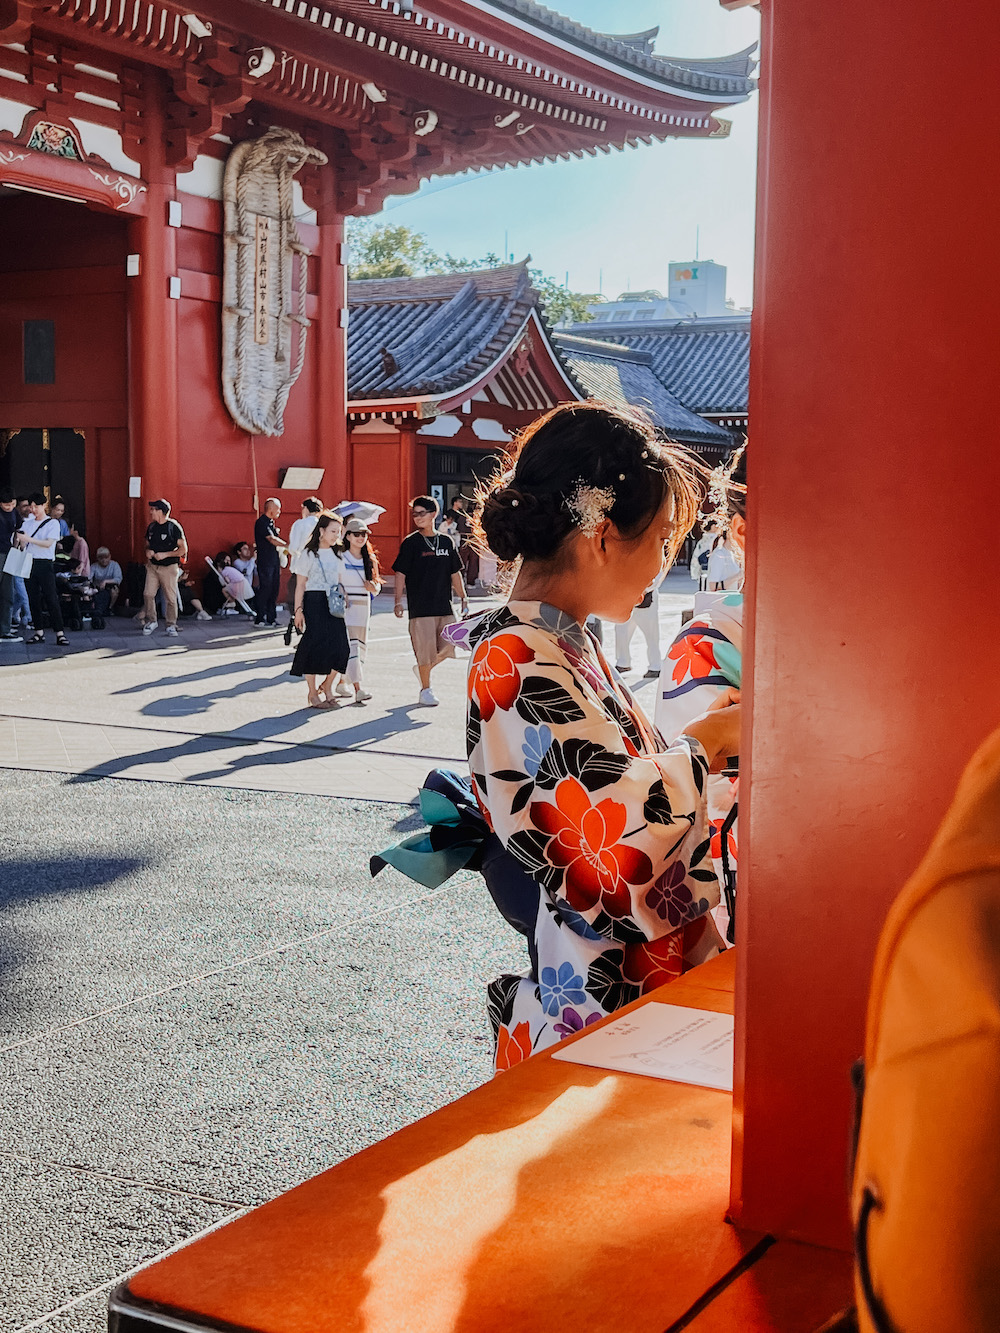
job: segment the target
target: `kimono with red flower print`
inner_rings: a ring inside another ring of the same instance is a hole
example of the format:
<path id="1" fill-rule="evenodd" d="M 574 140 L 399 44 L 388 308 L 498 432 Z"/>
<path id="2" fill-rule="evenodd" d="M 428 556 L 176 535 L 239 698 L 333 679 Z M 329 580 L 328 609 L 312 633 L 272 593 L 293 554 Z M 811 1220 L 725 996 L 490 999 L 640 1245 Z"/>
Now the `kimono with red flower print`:
<path id="1" fill-rule="evenodd" d="M 503 975 L 488 987 L 488 1004 L 496 1042 L 496 1069 L 501 1070 L 583 1028 L 719 952 L 723 946 L 709 912 L 719 899 L 719 886 L 712 864 L 706 802 L 707 758 L 699 742 L 685 735 L 667 747 L 608 665 L 593 636 L 564 612 L 542 603 L 513 602 L 486 617 L 472 632 L 468 714 L 468 751 L 474 792 L 487 819 L 507 850 L 538 886 L 538 907 L 531 944 L 536 965 L 528 975 Z"/>
<path id="2" fill-rule="evenodd" d="M 743 593 L 718 592 L 697 594 L 694 618 L 680 630 L 667 652 L 659 680 L 655 720 L 658 731 L 669 740 L 679 735 L 691 720 L 705 712 L 726 686 L 740 687 L 742 672 Z M 708 804 L 713 862 L 720 883 L 724 882 L 722 843 L 725 836 L 727 859 L 734 874 L 738 858 L 738 825 L 734 820 L 725 828 L 738 796 L 738 779 L 715 774 L 708 780 Z M 721 933 L 725 936 L 730 916 L 723 902 L 712 912 Z"/>

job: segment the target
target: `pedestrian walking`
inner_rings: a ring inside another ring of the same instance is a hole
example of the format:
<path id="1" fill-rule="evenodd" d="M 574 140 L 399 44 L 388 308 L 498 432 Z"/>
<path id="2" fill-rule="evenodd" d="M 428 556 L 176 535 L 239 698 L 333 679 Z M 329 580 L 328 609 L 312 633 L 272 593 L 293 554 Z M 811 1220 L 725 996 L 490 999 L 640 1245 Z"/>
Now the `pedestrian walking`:
<path id="1" fill-rule="evenodd" d="M 309 538 L 323 509 L 322 503 L 318 497 L 312 496 L 302 501 L 300 518 L 295 520 L 291 525 L 287 544 L 291 563 L 290 567 L 294 574 L 296 558 L 304 551 Z"/>
<path id="2" fill-rule="evenodd" d="M 177 636 L 178 596 L 178 577 L 180 562 L 187 557 L 187 543 L 183 529 L 177 521 L 170 518 L 171 506 L 165 498 L 149 501 L 150 521 L 145 534 L 146 574 L 144 590 L 144 616 L 143 635 L 151 635 L 157 627 L 156 596 L 162 592 L 167 636 Z"/>
<path id="3" fill-rule="evenodd" d="M 301 635 L 291 666 L 291 675 L 306 678 L 309 707 L 318 709 L 334 706 L 336 702 L 333 692 L 338 676 L 347 670 L 350 652 L 347 630 L 343 613 L 344 590 L 344 564 L 333 548 L 342 529 L 333 515 L 321 513 L 300 558 L 296 581 L 294 618 Z M 340 599 L 341 605 L 339 613 L 330 607 Z"/>
<path id="4" fill-rule="evenodd" d="M 718 535 L 718 523 L 713 520 L 708 520 L 705 525 L 702 535 L 694 546 L 691 556 L 689 571 L 691 579 L 697 582 L 699 591 L 705 591 L 708 583 L 708 566 L 712 548 Z"/>
<path id="5" fill-rule="evenodd" d="M 458 531 L 457 545 L 463 568 L 466 587 L 470 587 L 478 582 L 480 561 L 477 547 L 472 540 L 473 526 L 470 515 L 467 511 L 465 498 L 459 495 L 453 502 L 450 512 Z"/>
<path id="6" fill-rule="evenodd" d="M 20 524 L 14 492 L 9 489 L 2 489 L 0 493 L 0 572 L 13 544 L 13 538 Z M 15 592 L 15 574 L 5 571 L 0 573 L 0 639 L 16 639 L 20 637 L 12 630 L 12 616 Z"/>
<path id="7" fill-rule="evenodd" d="M 346 680 L 338 682 L 336 694 L 347 698 L 353 693 L 356 702 L 361 703 L 371 699 L 372 695 L 364 686 L 363 678 L 367 647 L 367 638 L 371 609 L 371 596 L 379 594 L 382 586 L 377 556 L 370 544 L 370 533 L 367 525 L 357 518 L 350 518 L 345 525 L 343 541 L 334 548 L 344 563 L 343 581 L 347 597 L 345 617 L 350 649 Z"/>
<path id="8" fill-rule="evenodd" d="M 404 590 L 409 621 L 409 633 L 416 661 L 415 673 L 420 681 L 419 703 L 424 706 L 437 706 L 439 702 L 430 687 L 431 670 L 441 661 L 454 655 L 454 646 L 441 636 L 444 627 L 455 622 L 451 595 L 460 597 L 463 615 L 468 612 L 468 599 L 462 576 L 462 562 L 451 538 L 435 531 L 435 519 L 438 512 L 437 500 L 428 496 L 418 496 L 411 503 L 411 518 L 416 530 L 403 540 L 393 567 L 395 575 L 395 615 L 400 618 L 404 615 Z"/>
<path id="9" fill-rule="evenodd" d="M 254 527 L 258 583 L 255 624 L 267 628 L 274 628 L 277 623 L 277 600 L 279 591 L 281 562 L 280 553 L 286 549 L 275 522 L 281 513 L 280 501 L 273 497 L 266 499 L 263 512 L 256 521 Z"/>
<path id="10" fill-rule="evenodd" d="M 60 539 L 59 521 L 48 514 L 44 493 L 36 492 L 29 497 L 30 514 L 14 537 L 14 542 L 33 557 L 27 587 L 34 631 L 27 643 L 40 643 L 44 641 L 43 622 L 43 609 L 47 612 L 59 646 L 68 646 L 55 579 L 55 560 L 56 546 Z"/>
<path id="11" fill-rule="evenodd" d="M 631 670 L 631 640 L 638 629 L 646 640 L 648 665 L 646 678 L 659 678 L 662 663 L 660 640 L 658 595 L 660 579 L 656 584 L 645 592 L 626 623 L 615 625 L 616 670 L 623 674 Z"/>

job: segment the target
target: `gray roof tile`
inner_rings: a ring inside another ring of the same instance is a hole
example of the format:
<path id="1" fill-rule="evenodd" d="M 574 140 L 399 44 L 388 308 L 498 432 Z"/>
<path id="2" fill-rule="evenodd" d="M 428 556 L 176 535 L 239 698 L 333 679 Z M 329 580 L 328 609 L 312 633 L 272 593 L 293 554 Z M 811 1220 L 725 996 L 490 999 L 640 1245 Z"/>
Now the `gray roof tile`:
<path id="1" fill-rule="evenodd" d="M 382 399 L 442 395 L 458 390 L 484 372 L 518 333 L 538 300 L 523 263 L 467 274 L 349 282 L 348 395 L 351 400 Z"/>
<path id="2" fill-rule="evenodd" d="M 539 308 L 539 296 L 532 287 L 525 263 L 463 274 L 350 282 L 349 286 L 348 395 L 351 401 L 387 401 L 425 396 L 442 397 L 468 386 L 514 345 L 531 311 Z M 730 445 L 729 434 L 689 411 L 657 376 L 653 353 L 580 334 L 548 331 L 549 346 L 583 397 L 596 397 L 614 403 L 642 407 L 673 439 L 705 447 Z"/>
<path id="3" fill-rule="evenodd" d="M 631 405 L 645 410 L 656 425 L 676 441 L 701 445 L 714 444 L 727 450 L 733 442 L 729 433 L 691 412 L 666 388 L 653 369 L 650 355 L 604 342 L 556 332 L 552 340 L 588 396 L 619 405 Z"/>
<path id="4" fill-rule="evenodd" d="M 533 0 L 489 0 L 494 8 L 516 16 L 545 32 L 555 33 L 584 50 L 601 54 L 628 68 L 640 70 L 682 90 L 714 93 L 725 99 L 743 99 L 756 87 L 751 75 L 756 65 L 753 55 L 756 44 L 730 56 L 698 60 L 657 55 L 652 48 L 658 29 L 630 36 L 615 36 L 597 32 Z"/>
<path id="5" fill-rule="evenodd" d="M 592 336 L 648 354 L 653 368 L 666 387 L 691 411 L 701 413 L 744 415 L 748 409 L 750 326 L 748 318 L 735 318 L 698 321 L 652 321 L 627 329 L 597 322 L 573 325 L 568 332 L 588 337 Z"/>

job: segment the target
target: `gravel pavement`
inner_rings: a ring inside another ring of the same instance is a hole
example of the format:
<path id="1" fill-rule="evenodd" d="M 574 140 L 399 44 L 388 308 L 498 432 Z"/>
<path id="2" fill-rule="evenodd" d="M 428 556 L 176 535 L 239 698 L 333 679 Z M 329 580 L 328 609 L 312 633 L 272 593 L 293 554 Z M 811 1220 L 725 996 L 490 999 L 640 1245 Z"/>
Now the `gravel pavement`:
<path id="1" fill-rule="evenodd" d="M 388 869 L 372 881 L 367 857 L 419 823 L 411 807 L 386 803 L 30 772 L 0 771 L 4 839 L 0 908 L 0 1328 L 103 1331 L 107 1290 L 124 1274 L 169 1248 L 318 1172 L 480 1084 L 490 1075 L 483 986 L 498 971 L 522 966 L 520 941 L 497 916 L 477 876 L 463 873 L 434 894 Z"/>

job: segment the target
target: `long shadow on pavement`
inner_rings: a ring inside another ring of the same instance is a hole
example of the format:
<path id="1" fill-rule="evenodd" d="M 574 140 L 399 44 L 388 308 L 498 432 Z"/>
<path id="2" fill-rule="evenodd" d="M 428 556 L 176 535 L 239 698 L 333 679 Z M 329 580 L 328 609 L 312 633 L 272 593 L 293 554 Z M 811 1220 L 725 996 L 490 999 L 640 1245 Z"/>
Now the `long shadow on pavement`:
<path id="1" fill-rule="evenodd" d="M 84 852 L 75 856 L 0 857 L 0 978 L 30 952 L 16 937 L 17 928 L 7 915 L 9 909 L 50 895 L 76 893 L 103 888 L 137 871 L 145 869 L 152 864 L 151 858 L 143 856 L 126 856 L 88 855 Z M 14 1001 L 7 995 L 4 1001 L 7 1007 Z"/>
<path id="2" fill-rule="evenodd" d="M 143 705 L 140 711 L 143 715 L 164 717 L 196 715 L 207 712 L 216 702 L 263 690 L 285 682 L 288 674 L 280 668 L 275 676 L 258 676 L 227 689 L 211 690 L 202 695 L 175 695 L 153 700 Z"/>
<path id="3" fill-rule="evenodd" d="M 177 760 L 198 756 L 210 756 L 221 752 L 246 749 L 248 745 L 271 740 L 288 731 L 295 718 L 308 715 L 304 709 L 295 713 L 260 720 L 252 724 L 253 735 L 238 732 L 228 735 L 196 735 L 174 746 L 155 745 L 148 750 L 103 761 L 66 779 L 71 784 L 89 781 L 96 777 L 113 777 L 148 764 L 169 764 Z M 359 739 L 356 733 L 363 732 L 366 740 L 382 739 L 402 732 L 408 729 L 395 724 L 397 715 L 404 715 L 416 704 L 393 708 L 382 718 L 338 734 L 336 744 L 325 744 L 314 739 L 285 741 L 280 750 L 255 752 L 242 755 L 223 767 L 186 775 L 182 781 L 206 781 L 228 777 L 240 772 L 277 765 L 296 764 L 329 757 L 331 753 L 357 747 Z M 418 729 L 429 723 L 413 724 Z"/>

